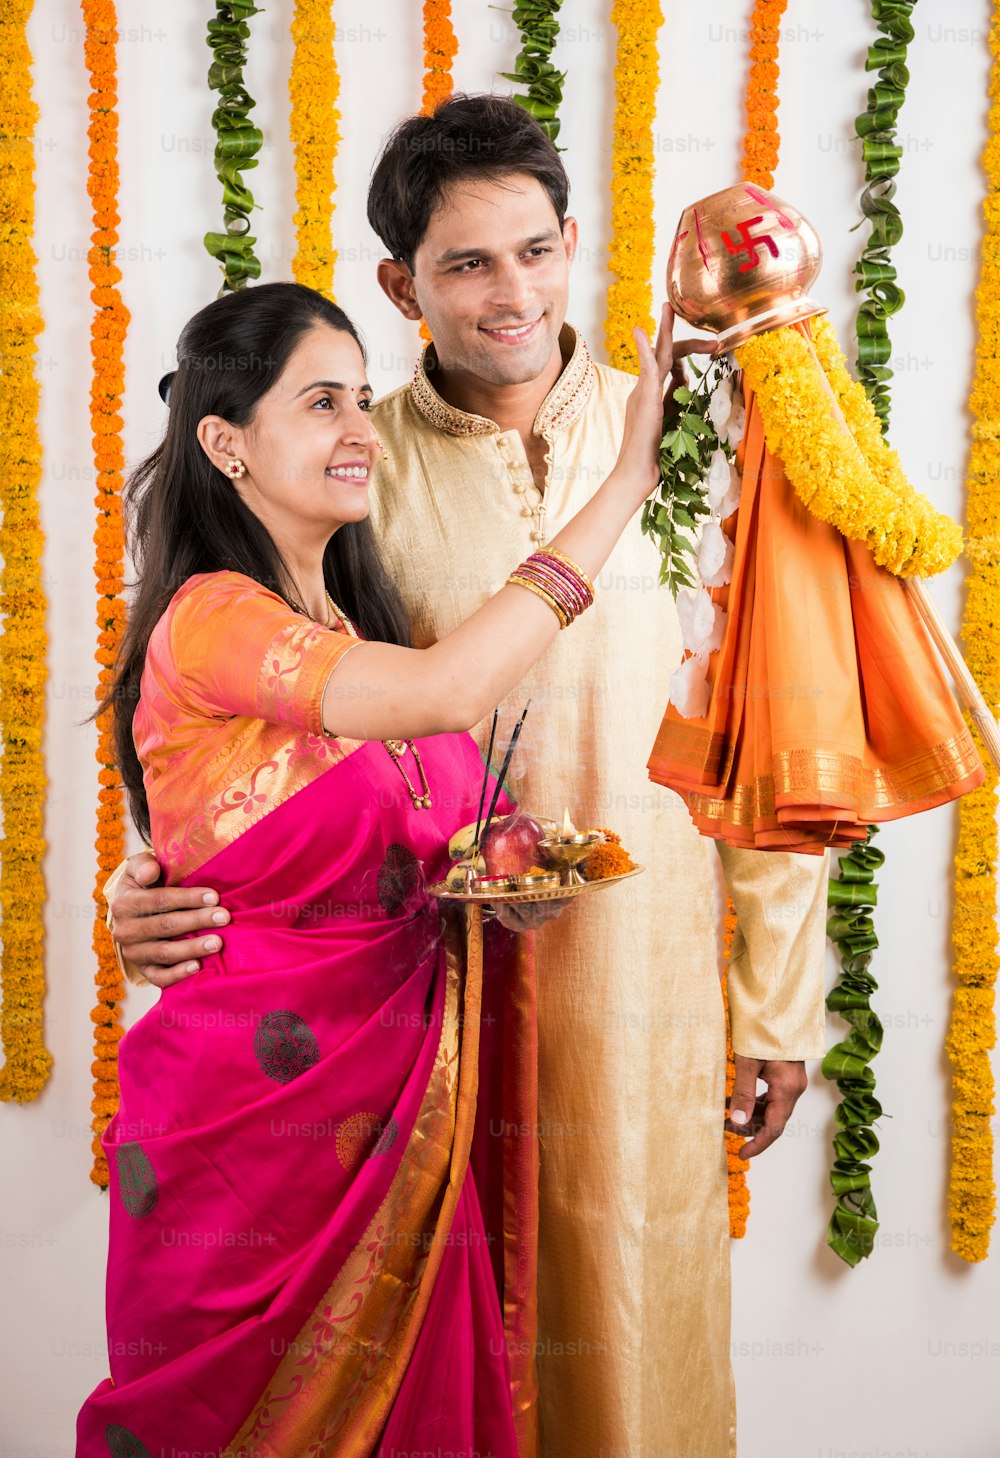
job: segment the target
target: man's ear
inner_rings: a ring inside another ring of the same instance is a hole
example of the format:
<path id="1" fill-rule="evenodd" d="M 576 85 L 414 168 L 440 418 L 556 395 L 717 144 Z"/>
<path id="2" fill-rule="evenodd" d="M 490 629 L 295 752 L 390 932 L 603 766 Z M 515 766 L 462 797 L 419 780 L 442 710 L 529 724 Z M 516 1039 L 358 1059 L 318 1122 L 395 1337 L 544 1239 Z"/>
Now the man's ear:
<path id="1" fill-rule="evenodd" d="M 578 224 L 576 218 L 568 215 L 564 220 L 562 234 L 568 261 L 572 261 L 578 246 Z"/>
<path id="2" fill-rule="evenodd" d="M 416 321 L 422 317 L 422 310 L 416 299 L 413 275 L 404 261 L 386 258 L 380 261 L 377 266 L 377 275 L 378 281 L 385 294 L 405 318 Z"/>

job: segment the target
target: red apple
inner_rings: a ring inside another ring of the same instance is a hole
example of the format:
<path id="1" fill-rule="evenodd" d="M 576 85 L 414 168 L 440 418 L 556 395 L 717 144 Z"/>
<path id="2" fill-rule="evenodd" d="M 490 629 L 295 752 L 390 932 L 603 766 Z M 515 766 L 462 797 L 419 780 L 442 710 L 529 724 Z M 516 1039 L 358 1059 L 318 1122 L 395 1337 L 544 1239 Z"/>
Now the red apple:
<path id="1" fill-rule="evenodd" d="M 529 814 L 518 809 L 508 816 L 500 819 L 494 818 L 483 836 L 480 850 L 489 875 L 511 875 L 522 874 L 540 863 L 541 853 L 537 844 L 547 834 L 538 820 Z"/>

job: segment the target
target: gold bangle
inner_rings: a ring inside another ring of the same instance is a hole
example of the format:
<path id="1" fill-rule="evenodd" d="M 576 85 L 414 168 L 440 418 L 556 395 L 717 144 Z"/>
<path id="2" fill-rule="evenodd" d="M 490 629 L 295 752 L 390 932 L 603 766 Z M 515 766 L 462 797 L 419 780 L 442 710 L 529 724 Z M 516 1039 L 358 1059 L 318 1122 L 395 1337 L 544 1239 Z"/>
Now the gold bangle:
<path id="1" fill-rule="evenodd" d="M 508 584 L 522 587 L 532 592 L 550 608 L 560 622 L 560 628 L 563 629 L 569 626 L 569 619 L 556 601 L 536 583 L 520 576 L 515 571 L 507 580 Z"/>

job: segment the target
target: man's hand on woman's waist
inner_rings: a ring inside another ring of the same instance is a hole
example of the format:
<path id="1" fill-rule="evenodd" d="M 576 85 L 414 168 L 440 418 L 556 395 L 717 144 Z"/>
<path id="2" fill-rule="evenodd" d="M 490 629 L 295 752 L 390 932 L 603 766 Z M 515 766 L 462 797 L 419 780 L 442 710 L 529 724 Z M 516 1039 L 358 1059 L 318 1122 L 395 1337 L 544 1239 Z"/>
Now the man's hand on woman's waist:
<path id="1" fill-rule="evenodd" d="M 110 903 L 112 933 L 131 969 L 159 988 L 166 987 L 201 969 L 200 956 L 216 953 L 223 945 L 219 930 L 230 921 L 230 913 L 220 906 L 217 892 L 208 887 L 165 887 L 158 884 L 162 870 L 152 853 L 144 852 L 131 857 Z M 207 931 L 208 935 L 194 938 L 190 934 Z"/>

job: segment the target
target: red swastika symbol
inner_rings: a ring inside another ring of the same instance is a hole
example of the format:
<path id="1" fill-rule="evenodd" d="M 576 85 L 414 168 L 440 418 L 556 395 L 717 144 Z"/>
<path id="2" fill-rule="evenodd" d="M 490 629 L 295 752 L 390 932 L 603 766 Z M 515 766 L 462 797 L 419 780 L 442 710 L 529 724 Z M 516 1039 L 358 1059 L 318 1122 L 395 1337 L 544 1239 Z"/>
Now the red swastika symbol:
<path id="1" fill-rule="evenodd" d="M 762 222 L 764 216 L 760 215 L 740 222 L 736 225 L 741 241 L 736 244 L 728 231 L 722 233 L 722 240 L 728 252 L 734 256 L 746 251 L 748 255 L 747 261 L 739 264 L 739 271 L 747 271 L 758 266 L 761 260 L 757 245 L 764 244 L 775 259 L 779 256 L 779 251 L 771 235 L 767 234 L 752 236 L 749 229 Z"/>

